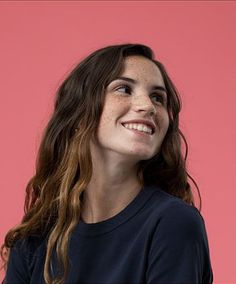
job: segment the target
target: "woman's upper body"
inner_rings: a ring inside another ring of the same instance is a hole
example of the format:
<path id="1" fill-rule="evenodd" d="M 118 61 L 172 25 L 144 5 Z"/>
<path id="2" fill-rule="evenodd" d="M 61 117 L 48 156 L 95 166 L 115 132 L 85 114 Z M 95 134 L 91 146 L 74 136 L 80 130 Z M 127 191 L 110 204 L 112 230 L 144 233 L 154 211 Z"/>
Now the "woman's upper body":
<path id="1" fill-rule="evenodd" d="M 143 188 L 135 198 L 118 214 L 106 220 L 95 223 L 86 223 L 81 219 L 73 233 L 69 245 L 69 255 L 71 267 L 65 284 L 85 283 L 94 284 L 144 284 L 201 284 L 208 284 L 213 283 L 213 276 L 210 259 L 207 235 L 203 218 L 196 208 L 154 186 Z M 23 242 L 18 240 L 10 256 L 7 273 L 4 284 L 44 284 L 43 271 L 46 247 L 46 240 L 35 237 L 31 237 Z M 55 254 L 53 254 L 53 272 L 56 268 Z"/>

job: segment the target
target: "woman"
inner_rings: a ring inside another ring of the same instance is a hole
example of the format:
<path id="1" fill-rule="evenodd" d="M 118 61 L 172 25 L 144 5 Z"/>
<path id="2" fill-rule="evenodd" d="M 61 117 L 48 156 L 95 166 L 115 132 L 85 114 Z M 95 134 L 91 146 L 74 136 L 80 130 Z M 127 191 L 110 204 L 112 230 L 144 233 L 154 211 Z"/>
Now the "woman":
<path id="1" fill-rule="evenodd" d="M 1 253 L 2 257 L 4 245 L 8 253 L 5 267 L 6 275 L 3 283 L 83 283 L 98 284 L 145 283 L 149 284 L 186 283 L 213 283 L 213 276 L 210 259 L 207 235 L 203 218 L 195 205 L 191 188 L 187 180 L 186 159 L 182 157 L 180 136 L 186 142 L 179 128 L 179 114 L 181 106 L 177 91 L 161 63 L 155 60 L 151 48 L 140 44 L 121 44 L 102 48 L 89 55 L 72 71 L 62 84 L 57 92 L 54 111 L 44 133 L 37 158 L 36 173 L 26 187 L 25 214 L 20 225 L 16 226 L 7 233 Z"/>

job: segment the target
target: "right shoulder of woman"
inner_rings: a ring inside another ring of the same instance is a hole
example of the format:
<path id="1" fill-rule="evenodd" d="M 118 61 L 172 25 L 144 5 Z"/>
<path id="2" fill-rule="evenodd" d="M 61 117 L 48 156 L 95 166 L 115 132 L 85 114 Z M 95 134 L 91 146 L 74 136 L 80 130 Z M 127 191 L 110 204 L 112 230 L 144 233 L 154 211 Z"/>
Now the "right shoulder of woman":
<path id="1" fill-rule="evenodd" d="M 30 283 L 31 276 L 33 271 L 35 262 L 39 258 L 44 258 L 46 253 L 46 240 L 41 237 L 33 236 L 29 236 L 23 239 L 18 239 L 10 250 L 5 277 L 2 284 L 9 284 L 11 283 L 18 284 Z"/>

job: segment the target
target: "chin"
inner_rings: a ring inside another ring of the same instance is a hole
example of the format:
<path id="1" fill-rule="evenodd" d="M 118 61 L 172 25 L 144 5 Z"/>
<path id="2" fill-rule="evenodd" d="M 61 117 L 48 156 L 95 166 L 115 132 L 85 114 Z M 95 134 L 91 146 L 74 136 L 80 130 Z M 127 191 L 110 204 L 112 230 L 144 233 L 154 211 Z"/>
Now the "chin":
<path id="1" fill-rule="evenodd" d="M 138 152 L 136 156 L 138 160 L 148 160 L 155 156 L 157 154 L 149 153 L 144 153 Z"/>
<path id="2" fill-rule="evenodd" d="M 153 156 L 140 157 L 140 160 L 149 160 L 154 156 L 152 155 Z"/>
<path id="3" fill-rule="evenodd" d="M 151 152 L 146 153 L 148 152 L 144 153 L 145 152 L 142 153 L 141 151 L 137 154 L 140 158 L 140 160 L 148 160 L 152 158 L 156 155 L 157 155 L 159 151 L 152 152 L 150 153 Z"/>

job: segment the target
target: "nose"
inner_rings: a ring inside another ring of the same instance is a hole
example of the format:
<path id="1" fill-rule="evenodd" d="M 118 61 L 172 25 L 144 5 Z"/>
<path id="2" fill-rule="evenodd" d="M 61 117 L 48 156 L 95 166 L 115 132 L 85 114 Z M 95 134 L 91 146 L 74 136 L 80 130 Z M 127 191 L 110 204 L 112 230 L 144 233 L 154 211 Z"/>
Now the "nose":
<path id="1" fill-rule="evenodd" d="M 149 96 L 150 95 L 144 94 L 140 94 L 135 97 L 133 97 L 133 103 L 132 101 L 133 109 L 136 111 L 144 111 L 152 115 L 156 114 L 156 109 L 154 105 L 154 104 Z"/>

